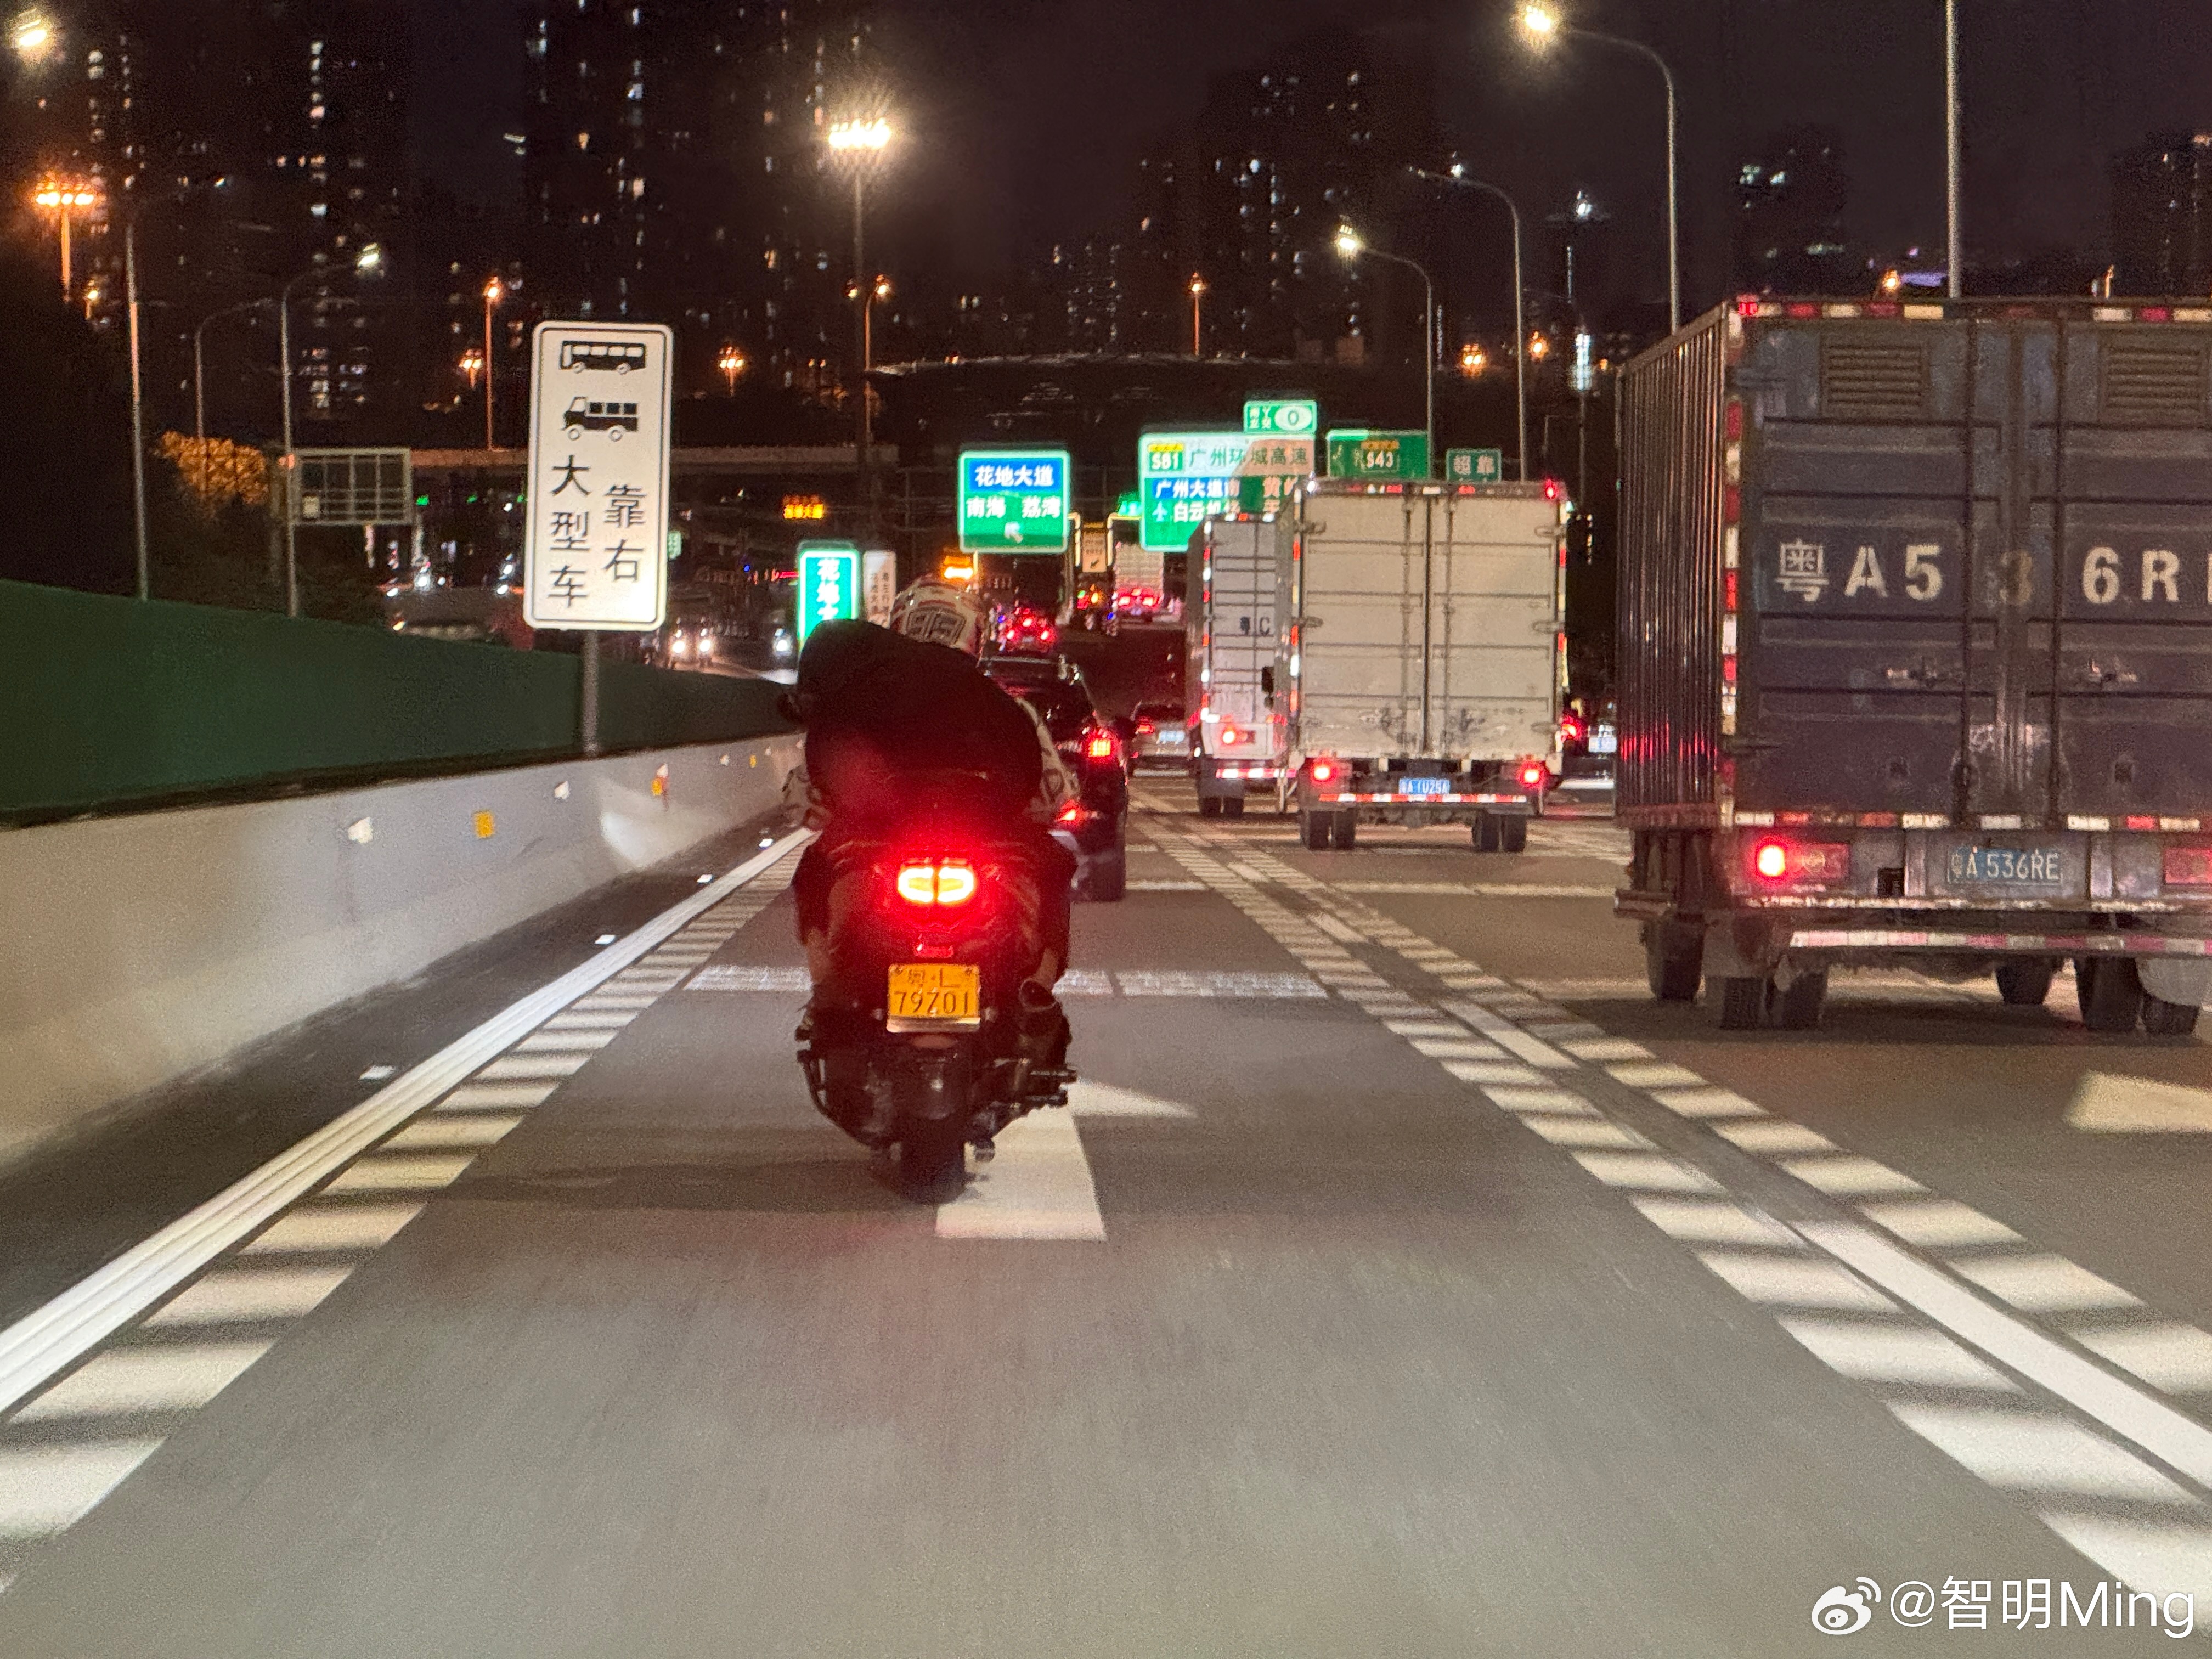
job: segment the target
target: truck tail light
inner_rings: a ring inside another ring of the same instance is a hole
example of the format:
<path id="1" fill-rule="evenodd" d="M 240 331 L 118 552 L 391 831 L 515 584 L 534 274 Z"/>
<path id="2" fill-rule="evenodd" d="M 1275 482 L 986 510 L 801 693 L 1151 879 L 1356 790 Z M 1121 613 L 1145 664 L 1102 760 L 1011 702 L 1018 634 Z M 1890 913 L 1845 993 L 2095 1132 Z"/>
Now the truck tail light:
<path id="1" fill-rule="evenodd" d="M 1850 872 L 1850 846 L 1847 843 L 1823 843 L 1796 842 L 1769 836 L 1754 843 L 1750 860 L 1752 872 L 1760 881 L 1771 884 L 1820 884 L 1847 881 Z"/>
<path id="2" fill-rule="evenodd" d="M 1244 741 L 1247 734 L 1231 724 L 1224 723 L 1220 729 L 1219 740 L 1225 746 L 1233 746 Z"/>
<path id="3" fill-rule="evenodd" d="M 1520 781 L 1524 787 L 1533 789 L 1538 787 L 1544 781 L 1547 769 L 1541 762 L 1530 761 L 1523 763 L 1519 771 Z"/>
<path id="4" fill-rule="evenodd" d="M 2212 844 L 2168 844 L 2163 853 L 2164 880 L 2168 886 L 2212 886 Z"/>
<path id="5" fill-rule="evenodd" d="M 1338 775 L 1338 768 L 1334 762 L 1326 759 L 1316 761 L 1312 765 L 1311 773 L 1314 781 L 1317 783 L 1328 783 L 1334 781 Z"/>

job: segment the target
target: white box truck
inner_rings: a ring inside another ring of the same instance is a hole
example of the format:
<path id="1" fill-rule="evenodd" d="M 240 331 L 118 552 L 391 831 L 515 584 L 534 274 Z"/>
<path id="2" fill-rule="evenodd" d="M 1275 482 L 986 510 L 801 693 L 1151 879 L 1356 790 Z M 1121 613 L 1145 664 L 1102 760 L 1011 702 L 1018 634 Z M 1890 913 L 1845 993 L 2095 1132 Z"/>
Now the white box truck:
<path id="1" fill-rule="evenodd" d="M 1272 515 L 1209 517 L 1190 543 L 1186 600 L 1186 708 L 1200 813 L 1208 817 L 1241 815 L 1248 797 L 1263 797 L 1270 810 L 1279 810 L 1288 744 L 1287 696 L 1278 696 L 1278 684 L 1287 685 L 1286 667 L 1279 662 L 1281 627 L 1290 605 L 1289 556 Z"/>
<path id="2" fill-rule="evenodd" d="M 1559 714 L 1564 669 L 1562 516 L 1557 484 L 1444 485 L 1327 479 L 1310 482 L 1275 526 L 1288 580 L 1289 611 L 1275 676 L 1288 725 L 1288 759 L 1303 842 L 1310 849 L 1351 848 L 1358 823 L 1467 822 L 1475 849 L 1521 852 L 1547 786 L 1559 770 Z"/>

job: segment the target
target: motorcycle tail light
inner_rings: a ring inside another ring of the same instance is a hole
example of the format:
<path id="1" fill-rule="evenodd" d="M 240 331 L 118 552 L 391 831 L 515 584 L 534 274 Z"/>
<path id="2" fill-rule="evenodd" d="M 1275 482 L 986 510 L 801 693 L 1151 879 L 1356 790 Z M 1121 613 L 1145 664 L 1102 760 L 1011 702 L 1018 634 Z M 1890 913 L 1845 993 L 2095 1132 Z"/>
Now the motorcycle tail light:
<path id="1" fill-rule="evenodd" d="M 1115 753 L 1115 740 L 1110 734 L 1103 732 L 1094 732 L 1088 740 L 1085 750 L 1088 757 L 1096 760 L 1111 759 Z"/>
<path id="2" fill-rule="evenodd" d="M 976 872 L 966 860 L 950 860 L 939 861 L 915 861 L 901 865 L 895 879 L 895 889 L 902 899 L 913 905 L 952 907 L 964 904 L 975 896 L 979 885 Z"/>
<path id="3" fill-rule="evenodd" d="M 1055 819 L 1056 823 L 1071 824 L 1081 822 L 1086 814 L 1080 801 L 1071 801 L 1060 811 Z"/>

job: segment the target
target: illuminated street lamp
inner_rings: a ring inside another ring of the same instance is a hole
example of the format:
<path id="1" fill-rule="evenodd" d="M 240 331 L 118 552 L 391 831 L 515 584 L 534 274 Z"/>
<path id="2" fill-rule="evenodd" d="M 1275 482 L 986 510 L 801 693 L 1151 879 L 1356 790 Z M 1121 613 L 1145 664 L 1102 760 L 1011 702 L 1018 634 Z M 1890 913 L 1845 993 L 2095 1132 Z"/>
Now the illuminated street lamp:
<path id="1" fill-rule="evenodd" d="M 742 351 L 734 344 L 724 344 L 717 359 L 717 368 L 725 377 L 727 394 L 734 397 L 735 380 L 747 366 L 747 361 Z"/>
<path id="2" fill-rule="evenodd" d="M 1677 103 L 1674 81 L 1668 65 L 1654 50 L 1640 42 L 1571 25 L 1543 3 L 1527 3 L 1516 14 L 1520 27 L 1533 45 L 1540 49 L 1561 39 L 1581 39 L 1612 46 L 1640 56 L 1658 69 L 1665 87 L 1668 240 L 1670 333 L 1680 327 L 1680 299 L 1677 167 Z"/>
<path id="3" fill-rule="evenodd" d="M 1486 355 L 1478 344 L 1468 343 L 1463 345 L 1459 360 L 1460 369 L 1463 375 L 1471 378 L 1479 376 L 1486 365 Z"/>
<path id="4" fill-rule="evenodd" d="M 34 9 L 16 14 L 8 23 L 9 46 L 19 58 L 28 64 L 40 64 L 53 55 L 58 46 L 58 33 L 51 19 Z"/>
<path id="5" fill-rule="evenodd" d="M 102 199 L 97 188 L 88 183 L 50 178 L 40 185 L 33 199 L 36 206 L 56 214 L 58 220 L 61 287 L 65 303 L 72 298 L 71 215 L 99 207 Z"/>
<path id="6" fill-rule="evenodd" d="M 853 183 L 853 258 L 848 295 L 860 301 L 855 319 L 857 356 L 860 367 L 856 401 L 856 473 L 864 513 L 872 526 L 875 516 L 870 454 L 872 428 L 866 384 L 871 305 L 877 286 L 888 294 L 888 284 L 880 277 L 871 286 L 865 273 L 865 212 L 866 180 L 874 166 L 880 162 L 896 137 L 890 121 L 878 115 L 835 121 L 828 129 L 825 142 L 832 158 L 851 167 Z"/>
<path id="7" fill-rule="evenodd" d="M 1189 280 L 1188 289 L 1192 304 L 1192 352 L 1194 358 L 1201 356 L 1201 308 L 1203 297 L 1208 290 L 1208 286 L 1200 274 L 1194 272 Z"/>
<path id="8" fill-rule="evenodd" d="M 458 367 L 466 378 L 471 392 L 476 388 L 478 375 L 485 367 L 485 360 L 481 348 L 472 344 L 464 349 L 458 362 Z"/>
<path id="9" fill-rule="evenodd" d="M 1528 346 L 1528 356 L 1534 360 L 1540 361 L 1549 354 L 1550 347 L 1547 337 L 1540 332 L 1530 335 Z"/>
<path id="10" fill-rule="evenodd" d="M 484 333 L 482 350 L 484 377 L 485 410 L 485 446 L 488 454 L 495 447 L 493 313 L 504 297 L 505 289 L 499 278 L 495 275 L 488 281 L 483 293 L 484 306 Z"/>
<path id="11" fill-rule="evenodd" d="M 1425 286 L 1424 335 L 1425 428 L 1431 458 L 1434 455 L 1435 423 L 1434 419 L 1435 315 L 1433 284 L 1427 270 L 1413 260 L 1370 246 L 1349 225 L 1340 226 L 1334 242 L 1337 253 L 1349 263 L 1366 255 L 1409 268 L 1421 277 Z"/>

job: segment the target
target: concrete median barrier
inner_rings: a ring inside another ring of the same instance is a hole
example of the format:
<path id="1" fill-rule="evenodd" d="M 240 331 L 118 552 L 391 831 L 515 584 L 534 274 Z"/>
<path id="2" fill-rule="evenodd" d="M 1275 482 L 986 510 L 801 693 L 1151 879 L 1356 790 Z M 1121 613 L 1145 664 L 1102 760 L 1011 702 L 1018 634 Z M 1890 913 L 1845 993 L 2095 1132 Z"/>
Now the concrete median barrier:
<path id="1" fill-rule="evenodd" d="M 125 815 L 0 832 L 0 1164 L 15 1161 L 124 1101 L 335 1005 L 420 971 L 434 961 L 625 873 L 653 865 L 771 809 L 799 749 L 795 735 L 535 765 L 285 799 Z"/>

